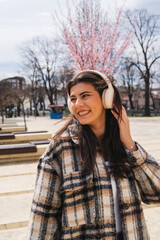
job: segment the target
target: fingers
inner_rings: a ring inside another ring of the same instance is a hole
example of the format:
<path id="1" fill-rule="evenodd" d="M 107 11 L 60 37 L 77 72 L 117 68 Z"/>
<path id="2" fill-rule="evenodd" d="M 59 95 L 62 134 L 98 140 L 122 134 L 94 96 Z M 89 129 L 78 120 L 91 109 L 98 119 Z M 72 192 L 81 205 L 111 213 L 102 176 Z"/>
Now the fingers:
<path id="1" fill-rule="evenodd" d="M 117 113 L 113 110 L 111 110 L 111 112 L 117 120 L 118 122 L 119 117 Z"/>
<path id="2" fill-rule="evenodd" d="M 116 107 L 113 107 L 115 108 L 111 110 L 112 113 L 117 120 L 117 121 L 121 121 L 122 119 L 122 121 L 127 118 L 127 114 L 125 109 L 122 105 L 122 113 L 121 117 L 118 113 L 118 111 Z"/>

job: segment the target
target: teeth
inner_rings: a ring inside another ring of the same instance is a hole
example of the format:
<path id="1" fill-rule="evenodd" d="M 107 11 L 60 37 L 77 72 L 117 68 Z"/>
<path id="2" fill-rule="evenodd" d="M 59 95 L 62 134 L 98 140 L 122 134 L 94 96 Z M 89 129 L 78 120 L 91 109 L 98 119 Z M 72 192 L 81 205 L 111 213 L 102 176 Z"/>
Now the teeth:
<path id="1" fill-rule="evenodd" d="M 88 111 L 83 111 L 79 112 L 79 114 L 80 116 L 86 114 L 90 112 Z"/>

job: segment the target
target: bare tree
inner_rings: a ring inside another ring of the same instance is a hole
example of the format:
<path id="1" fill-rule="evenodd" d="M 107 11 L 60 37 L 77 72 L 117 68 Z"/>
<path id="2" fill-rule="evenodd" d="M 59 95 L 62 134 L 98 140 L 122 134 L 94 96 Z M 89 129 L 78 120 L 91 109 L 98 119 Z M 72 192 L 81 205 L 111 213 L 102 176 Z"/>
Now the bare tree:
<path id="1" fill-rule="evenodd" d="M 12 104 L 11 91 L 11 83 L 3 80 L 1 80 L 0 83 L 0 106 L 2 121 L 2 125 L 4 122 L 4 114 L 6 107 L 7 107 Z"/>
<path id="2" fill-rule="evenodd" d="M 33 65 L 30 65 L 28 71 L 28 77 L 30 84 L 29 83 L 30 95 L 29 93 L 30 101 L 30 113 L 32 116 L 32 112 L 34 106 L 34 116 L 39 116 L 38 108 L 39 96 L 39 90 L 41 86 L 41 83 L 39 75 L 36 67 L 34 63 Z"/>
<path id="3" fill-rule="evenodd" d="M 132 61 L 132 65 L 135 65 L 138 70 L 139 70 L 141 77 L 144 81 L 145 85 L 145 115 L 148 116 L 150 115 L 149 103 L 150 91 L 150 85 L 151 79 L 155 66 L 158 62 L 160 58 L 159 48 L 159 44 L 160 45 L 158 41 L 160 37 L 159 26 L 159 15 L 149 15 L 146 10 L 137 10 L 136 13 L 136 17 L 134 21 L 133 19 L 133 15 L 135 15 L 135 12 L 128 11 L 126 12 L 126 16 L 130 24 L 133 28 L 135 37 L 135 41 L 132 43 L 133 45 L 135 57 Z"/>
<path id="4" fill-rule="evenodd" d="M 25 89 L 12 88 L 12 92 L 11 95 L 12 99 L 16 102 L 15 103 L 21 107 L 22 107 L 23 118 L 24 120 L 25 131 L 27 131 L 26 116 L 24 105 L 25 100 L 29 97 L 30 91 L 28 87 L 23 88 Z"/>
<path id="5" fill-rule="evenodd" d="M 42 37 L 38 37 L 30 41 L 26 42 L 21 49 L 22 54 L 24 61 L 25 66 L 32 72 L 32 79 L 36 77 L 35 84 L 39 84 L 44 87 L 47 95 L 50 102 L 50 104 L 54 104 L 54 98 L 57 93 L 57 88 L 59 84 L 58 78 L 57 76 L 58 68 L 61 62 L 61 55 L 60 46 L 58 40 L 56 40 L 52 41 L 46 38 Z"/>
<path id="6" fill-rule="evenodd" d="M 123 61 L 121 61 L 122 68 L 120 73 L 121 81 L 122 79 L 122 84 L 125 88 L 129 99 L 130 104 L 130 108 L 133 109 L 134 109 L 134 105 L 132 99 L 134 92 L 136 88 L 136 86 L 140 86 L 139 85 L 140 78 L 139 73 L 135 66 L 132 62 L 132 59 L 128 57 L 123 58 Z"/>
<path id="7" fill-rule="evenodd" d="M 59 73 L 60 77 L 60 83 L 61 87 L 60 88 L 60 92 L 63 96 L 65 101 L 65 105 L 67 106 L 67 99 L 68 97 L 66 91 L 66 87 L 67 83 L 69 80 L 70 79 L 73 77 L 74 73 L 73 69 L 68 68 L 68 66 L 63 66 L 63 68 L 61 68 Z"/>

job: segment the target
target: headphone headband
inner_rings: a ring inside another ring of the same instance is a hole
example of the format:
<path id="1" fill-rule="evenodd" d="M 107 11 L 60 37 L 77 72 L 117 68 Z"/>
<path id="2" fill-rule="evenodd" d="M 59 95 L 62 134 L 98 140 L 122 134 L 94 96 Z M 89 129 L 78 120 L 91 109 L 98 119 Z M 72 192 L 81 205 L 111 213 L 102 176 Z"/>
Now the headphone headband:
<path id="1" fill-rule="evenodd" d="M 111 84 L 111 83 L 108 77 L 104 74 L 96 70 L 81 70 L 81 71 L 77 73 L 74 77 L 75 78 L 79 77 L 77 76 L 83 73 L 87 73 L 85 74 L 90 73 L 96 74 L 102 77 L 102 79 L 104 79 L 106 81 L 107 85 Z"/>

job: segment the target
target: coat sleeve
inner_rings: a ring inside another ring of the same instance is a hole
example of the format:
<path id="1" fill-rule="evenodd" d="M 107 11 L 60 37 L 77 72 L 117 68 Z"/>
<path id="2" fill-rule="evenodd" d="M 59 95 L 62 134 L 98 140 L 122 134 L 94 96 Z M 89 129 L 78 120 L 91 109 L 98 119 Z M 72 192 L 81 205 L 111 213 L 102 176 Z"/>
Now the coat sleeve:
<path id="1" fill-rule="evenodd" d="M 30 216 L 29 225 L 28 240 L 57 240 L 61 239 L 60 234 L 61 204 L 61 198 L 59 192 L 60 187 L 61 183 L 60 178 L 60 169 L 58 161 L 55 155 L 51 149 L 48 149 L 46 153 L 42 156 L 39 162 L 35 187 Z"/>
<path id="2" fill-rule="evenodd" d="M 126 151 L 129 157 L 129 161 L 130 161 L 133 167 L 133 172 L 138 185 L 142 201 L 147 204 L 155 204 L 160 203 L 160 167 L 159 165 L 152 156 L 147 153 L 140 145 L 141 144 L 136 143 L 138 150 L 134 152 L 128 151 L 127 149 Z"/>

